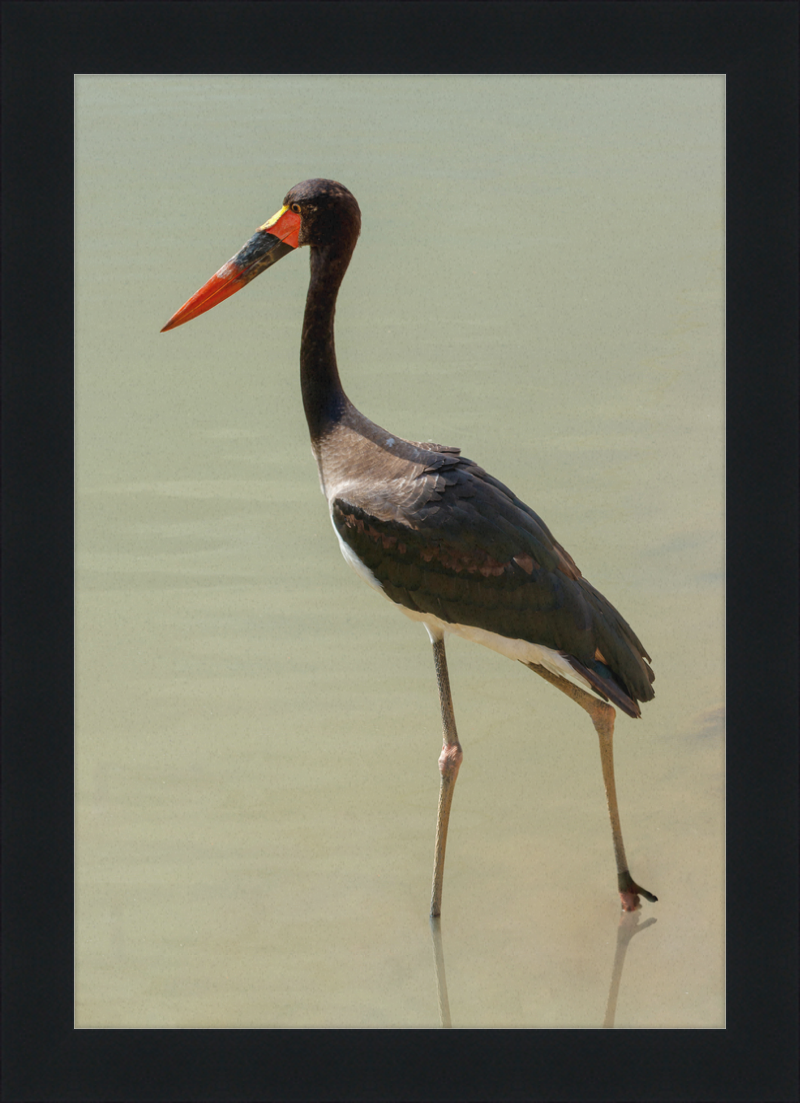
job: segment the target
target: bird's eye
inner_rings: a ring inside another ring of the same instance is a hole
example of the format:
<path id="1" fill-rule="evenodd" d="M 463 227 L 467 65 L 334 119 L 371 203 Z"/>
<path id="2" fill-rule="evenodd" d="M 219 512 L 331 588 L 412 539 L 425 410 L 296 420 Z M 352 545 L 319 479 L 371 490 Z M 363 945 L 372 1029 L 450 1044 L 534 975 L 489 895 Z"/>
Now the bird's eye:
<path id="1" fill-rule="evenodd" d="M 297 203 L 292 203 L 290 208 L 293 213 L 300 214 L 301 212 L 300 205 Z"/>

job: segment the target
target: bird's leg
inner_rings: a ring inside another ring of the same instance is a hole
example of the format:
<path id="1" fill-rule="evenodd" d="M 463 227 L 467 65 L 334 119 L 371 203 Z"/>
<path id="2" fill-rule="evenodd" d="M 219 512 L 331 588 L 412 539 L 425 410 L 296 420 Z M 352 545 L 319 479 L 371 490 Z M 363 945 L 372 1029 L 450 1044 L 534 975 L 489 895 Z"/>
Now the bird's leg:
<path id="1" fill-rule="evenodd" d="M 613 735 L 616 712 L 612 706 L 599 700 L 579 687 L 539 665 L 530 663 L 529 667 L 581 706 L 590 716 L 599 737 L 600 754 L 618 876 L 618 886 L 623 910 L 627 912 L 634 911 L 639 907 L 639 893 L 651 902 L 657 902 L 657 897 L 636 884 L 630 875 L 621 830 L 616 791 L 613 761 Z"/>
<path id="2" fill-rule="evenodd" d="M 436 834 L 431 906 L 431 918 L 440 916 L 446 841 L 450 811 L 455 784 L 463 755 L 458 740 L 449 681 L 444 642 L 444 638 L 432 639 L 434 660 L 437 678 L 442 716 L 443 746 L 439 760 L 440 786 Z"/>

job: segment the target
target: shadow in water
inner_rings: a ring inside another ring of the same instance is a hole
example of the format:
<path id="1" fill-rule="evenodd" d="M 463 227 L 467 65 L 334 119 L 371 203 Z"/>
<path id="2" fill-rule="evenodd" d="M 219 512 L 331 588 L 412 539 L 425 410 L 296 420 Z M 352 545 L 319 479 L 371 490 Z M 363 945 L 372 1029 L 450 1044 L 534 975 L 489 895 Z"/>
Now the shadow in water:
<path id="1" fill-rule="evenodd" d="M 451 1028 L 450 1012 L 447 991 L 441 929 L 441 917 L 430 917 L 438 1004 L 441 1028 Z"/>
<path id="2" fill-rule="evenodd" d="M 652 917 L 639 926 L 641 910 L 633 912 L 622 912 L 617 929 L 616 946 L 605 1016 L 603 1023 L 603 1028 L 613 1028 L 615 1024 L 616 1007 L 625 957 L 629 943 L 636 934 L 645 930 L 657 922 L 656 918 Z M 430 922 L 440 1023 L 442 1028 L 452 1027 L 447 989 L 440 917 L 431 917 Z"/>
<path id="3" fill-rule="evenodd" d="M 625 957 L 629 943 L 634 936 L 657 922 L 656 918 L 651 917 L 639 927 L 640 911 L 628 912 L 623 911 L 618 925 L 616 947 L 605 1017 L 603 1024 L 603 1028 L 614 1028 L 616 1007 L 622 972 Z"/>

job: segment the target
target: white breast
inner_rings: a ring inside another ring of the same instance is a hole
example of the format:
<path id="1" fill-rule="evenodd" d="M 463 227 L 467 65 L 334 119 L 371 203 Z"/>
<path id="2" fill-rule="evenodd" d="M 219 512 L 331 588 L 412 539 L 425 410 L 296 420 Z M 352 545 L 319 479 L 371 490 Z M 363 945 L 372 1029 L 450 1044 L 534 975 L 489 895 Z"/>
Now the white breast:
<path id="1" fill-rule="evenodd" d="M 330 518 L 339 543 L 340 549 L 343 556 L 346 561 L 356 572 L 363 580 L 390 600 L 386 594 L 381 583 L 377 578 L 358 557 L 351 547 L 343 540 L 336 527 L 331 513 Z"/>

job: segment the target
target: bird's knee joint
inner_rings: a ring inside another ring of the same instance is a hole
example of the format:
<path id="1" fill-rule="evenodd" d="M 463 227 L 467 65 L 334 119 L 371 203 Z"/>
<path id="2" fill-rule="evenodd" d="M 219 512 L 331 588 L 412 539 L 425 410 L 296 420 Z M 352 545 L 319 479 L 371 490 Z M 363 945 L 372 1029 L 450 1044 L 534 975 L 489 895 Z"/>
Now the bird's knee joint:
<path id="1" fill-rule="evenodd" d="M 591 714 L 594 725 L 599 735 L 607 738 L 613 735 L 616 715 L 616 711 L 613 706 L 607 703 L 594 700 Z"/>
<path id="2" fill-rule="evenodd" d="M 457 774 L 459 768 L 463 757 L 462 748 L 458 742 L 449 743 L 445 743 L 439 758 L 439 769 L 442 776 L 445 777 Z"/>

